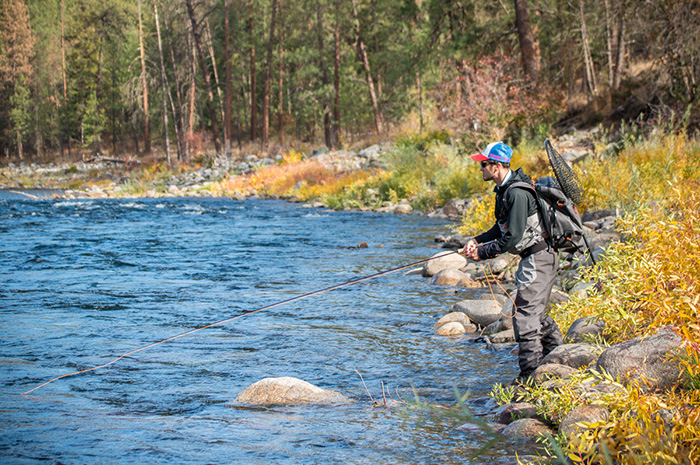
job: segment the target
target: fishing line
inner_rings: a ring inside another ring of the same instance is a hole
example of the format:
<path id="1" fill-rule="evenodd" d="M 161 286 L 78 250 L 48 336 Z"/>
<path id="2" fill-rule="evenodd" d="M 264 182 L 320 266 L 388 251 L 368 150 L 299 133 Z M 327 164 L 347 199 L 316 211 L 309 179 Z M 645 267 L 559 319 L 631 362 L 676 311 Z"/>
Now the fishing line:
<path id="1" fill-rule="evenodd" d="M 451 251 L 449 252 L 380 272 L 310 292 L 281 301 L 250 311 L 241 314 L 234 317 L 228 318 L 172 336 L 162 340 L 128 352 L 121 355 L 109 362 L 95 367 L 66 374 L 56 377 L 27 391 L 21 394 L 26 395 L 60 379 L 97 370 L 111 365 L 125 357 L 170 341 L 192 334 L 196 332 L 233 321 L 240 318 L 277 307 L 286 304 L 356 284 L 422 264 L 432 260 L 460 253 L 457 251 Z"/>

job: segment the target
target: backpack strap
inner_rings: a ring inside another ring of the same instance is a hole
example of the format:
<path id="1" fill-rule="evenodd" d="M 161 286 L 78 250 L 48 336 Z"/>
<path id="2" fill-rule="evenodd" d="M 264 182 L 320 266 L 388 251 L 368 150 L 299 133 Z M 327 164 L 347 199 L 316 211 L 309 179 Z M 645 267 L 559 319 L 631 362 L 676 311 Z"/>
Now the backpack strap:
<path id="1" fill-rule="evenodd" d="M 521 181 L 516 181 L 508 186 L 505 191 L 503 195 L 503 199 L 505 200 L 510 192 L 514 188 L 521 188 L 533 194 L 535 201 L 536 207 L 541 219 L 545 217 L 544 213 L 542 210 L 541 205 L 539 200 L 539 196 L 533 184 Z"/>
<path id="2" fill-rule="evenodd" d="M 538 214 L 544 230 L 542 233 L 544 237 L 544 242 L 549 244 L 551 240 L 551 228 L 549 219 L 543 210 L 542 201 L 534 185 L 534 184 L 521 181 L 516 181 L 508 186 L 503 194 L 504 201 L 512 188 L 521 188 L 533 194 Z"/>

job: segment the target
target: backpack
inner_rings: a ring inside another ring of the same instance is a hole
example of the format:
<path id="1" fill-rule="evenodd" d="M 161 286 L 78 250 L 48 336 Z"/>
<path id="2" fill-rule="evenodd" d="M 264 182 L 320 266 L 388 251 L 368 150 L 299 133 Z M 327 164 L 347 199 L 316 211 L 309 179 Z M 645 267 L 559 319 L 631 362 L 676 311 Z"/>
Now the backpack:
<path id="1" fill-rule="evenodd" d="M 545 177 L 538 180 L 534 185 L 526 182 L 513 182 L 506 190 L 504 198 L 512 188 L 521 188 L 532 193 L 535 197 L 540 215 L 543 221 L 545 240 L 556 250 L 571 252 L 582 251 L 585 240 L 582 222 L 575 204 L 567 197 L 555 179 L 550 177 Z"/>

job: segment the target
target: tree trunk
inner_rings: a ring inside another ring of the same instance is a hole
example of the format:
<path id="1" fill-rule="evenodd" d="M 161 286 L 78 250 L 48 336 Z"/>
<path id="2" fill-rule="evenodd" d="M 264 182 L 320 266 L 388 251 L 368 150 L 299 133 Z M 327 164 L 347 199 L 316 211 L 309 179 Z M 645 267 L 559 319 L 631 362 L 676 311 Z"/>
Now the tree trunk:
<path id="1" fill-rule="evenodd" d="M 340 146 L 340 12 L 341 2 L 336 0 L 336 8 L 334 34 L 334 92 L 333 117 L 331 144 L 332 148 L 336 148 Z"/>
<path id="2" fill-rule="evenodd" d="M 588 33 L 585 20 L 583 4 L 583 0 L 579 0 L 580 21 L 582 41 L 582 49 L 584 57 L 584 63 L 586 80 L 589 92 L 594 96 L 598 93 L 593 63 L 588 37 Z"/>
<path id="3" fill-rule="evenodd" d="M 103 67 L 103 40 L 101 34 L 100 35 L 98 46 L 98 61 L 97 66 L 96 87 L 95 91 L 96 95 L 96 99 L 98 103 L 98 107 L 101 96 L 102 71 Z"/>
<path id="4" fill-rule="evenodd" d="M 419 134 L 422 134 L 424 130 L 424 123 L 423 94 L 422 77 L 421 72 L 419 67 L 416 73 L 416 84 L 418 92 L 419 102 Z"/>
<path id="5" fill-rule="evenodd" d="M 142 0 L 138 0 L 139 27 L 139 46 L 140 50 L 141 72 L 142 96 L 143 101 L 144 123 L 144 151 L 147 155 L 151 152 L 150 137 L 150 126 L 148 100 L 148 90 L 146 74 L 145 52 L 143 40 L 142 15 Z"/>
<path id="6" fill-rule="evenodd" d="M 211 119 L 212 135 L 214 140 L 216 155 L 218 156 L 221 152 L 221 147 L 219 139 L 219 131 L 212 87 L 201 42 L 201 37 L 197 25 L 194 8 L 192 0 L 186 0 L 187 7 L 192 29 L 195 45 L 199 59 L 203 78 L 208 99 L 209 114 Z"/>
<path id="7" fill-rule="evenodd" d="M 279 10 L 278 33 L 278 112 L 278 137 L 280 145 L 284 143 L 283 118 L 283 99 L 284 95 L 283 90 L 283 67 L 282 26 L 283 21 L 282 18 L 282 5 L 281 0 L 279 0 L 278 8 Z"/>
<path id="8" fill-rule="evenodd" d="M 168 46 L 173 67 L 174 85 L 177 102 L 177 107 L 173 109 L 173 115 L 175 122 L 175 126 L 178 160 L 185 160 L 187 157 L 187 149 L 184 134 L 185 134 L 185 130 L 183 118 L 183 104 L 180 85 L 177 72 L 175 72 L 177 65 L 172 40 L 168 40 Z M 168 25 L 167 16 L 164 16 L 164 23 L 166 30 L 166 35 L 172 38 L 173 37 L 172 30 Z"/>
<path id="9" fill-rule="evenodd" d="M 536 82 L 538 77 L 539 69 L 539 57 L 538 48 L 530 25 L 529 12 L 527 5 L 527 0 L 514 0 L 516 25 L 518 33 L 519 44 L 520 48 L 524 73 L 532 82 Z"/>
<path id="10" fill-rule="evenodd" d="M 609 0 L 604 0 L 605 13 L 606 19 L 606 37 L 608 61 L 608 74 L 609 85 L 612 90 L 613 86 L 614 72 L 615 65 L 614 65 L 616 53 L 615 52 L 616 48 L 614 43 L 617 35 L 614 29 L 614 25 L 610 8 Z"/>
<path id="11" fill-rule="evenodd" d="M 270 31 L 265 68 L 265 77 L 263 97 L 263 116 L 261 142 L 261 151 L 265 151 L 268 143 L 269 133 L 270 93 L 271 81 L 271 75 L 272 57 L 274 41 L 275 24 L 277 5 L 277 0 L 271 0 L 271 16 Z"/>
<path id="12" fill-rule="evenodd" d="M 169 137 L 167 102 L 168 92 L 167 77 L 164 63 L 161 37 L 159 21 L 157 5 L 157 0 L 153 1 L 158 46 L 161 69 L 161 74 L 163 107 L 164 134 L 165 138 L 166 156 L 168 165 L 171 165 L 171 159 Z"/>
<path id="13" fill-rule="evenodd" d="M 61 0 L 60 9 L 61 34 L 60 43 L 61 47 L 62 65 L 63 94 L 63 101 L 64 109 L 67 104 L 67 85 L 66 70 L 65 47 L 65 43 L 64 36 L 65 38 L 64 27 L 64 11 L 65 5 L 64 0 Z"/>
<path id="14" fill-rule="evenodd" d="M 621 10 L 618 14 L 618 21 L 617 30 L 618 34 L 616 42 L 617 47 L 616 54 L 614 71 L 612 83 L 613 89 L 617 90 L 620 86 L 623 68 L 624 68 L 626 32 L 626 28 L 624 19 L 625 15 L 625 2 L 621 2 Z"/>
<path id="15" fill-rule="evenodd" d="M 250 108 L 251 112 L 250 117 L 250 133 L 251 141 L 254 141 L 257 137 L 257 120 L 256 97 L 256 72 L 254 34 L 254 0 L 249 0 L 249 38 L 251 42 L 250 61 Z"/>
<path id="16" fill-rule="evenodd" d="M 329 73 L 324 58 L 324 50 L 323 35 L 324 27 L 320 2 L 317 0 L 316 3 L 317 28 L 318 38 L 319 67 L 321 70 L 321 80 L 322 88 L 325 90 L 330 83 Z M 324 142 L 327 147 L 332 147 L 331 132 L 331 110 L 329 100 L 325 94 L 321 98 L 323 109 Z"/>
<path id="17" fill-rule="evenodd" d="M 223 122 L 224 142 L 224 150 L 226 157 L 230 157 L 231 153 L 231 109 L 232 89 L 230 40 L 229 11 L 229 0 L 224 0 L 224 33 L 225 37 L 224 43 L 225 75 L 224 118 Z"/>
<path id="18" fill-rule="evenodd" d="M 225 112 L 218 74 L 213 46 L 212 41 L 212 37 L 208 20 L 205 23 L 205 39 L 209 53 L 212 65 L 212 69 L 214 77 L 214 81 L 217 93 L 222 121 L 224 121 L 225 117 Z M 224 132 L 224 140 L 225 138 L 225 130 Z"/>
<path id="19" fill-rule="evenodd" d="M 190 83 L 189 96 L 188 119 L 188 125 L 187 130 L 185 152 L 189 154 L 190 150 L 189 144 L 194 139 L 194 124 L 196 100 L 196 66 L 194 41 L 192 41 L 192 46 L 189 54 L 190 64 Z"/>
<path id="20" fill-rule="evenodd" d="M 356 0 L 352 0 L 353 13 L 356 36 L 358 52 L 358 58 L 365 71 L 368 89 L 372 106 L 375 122 L 375 128 L 378 134 L 383 133 L 383 124 L 379 108 L 378 101 L 374 84 L 364 42 L 361 35 L 360 24 Z"/>
<path id="21" fill-rule="evenodd" d="M 377 65 L 374 69 L 375 73 L 376 93 L 378 102 L 380 102 L 378 106 L 380 113 L 380 117 L 381 121 L 385 121 L 382 102 L 383 98 L 382 77 L 381 67 L 377 62 Z M 377 0 L 371 0 L 372 31 L 374 35 L 374 57 L 378 56 L 380 47 L 377 31 L 378 30 L 376 9 L 377 5 Z"/>

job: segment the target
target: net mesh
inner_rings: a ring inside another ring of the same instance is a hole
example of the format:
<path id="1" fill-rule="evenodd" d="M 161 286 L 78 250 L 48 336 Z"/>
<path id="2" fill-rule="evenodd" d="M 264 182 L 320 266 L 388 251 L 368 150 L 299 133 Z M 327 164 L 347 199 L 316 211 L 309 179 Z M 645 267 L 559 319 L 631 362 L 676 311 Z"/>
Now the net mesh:
<path id="1" fill-rule="evenodd" d="M 551 166 L 554 172 L 557 181 L 568 198 L 577 205 L 581 205 L 584 200 L 582 184 L 575 173 L 562 157 L 554 148 L 548 140 L 545 140 L 545 147 L 549 160 Z"/>

